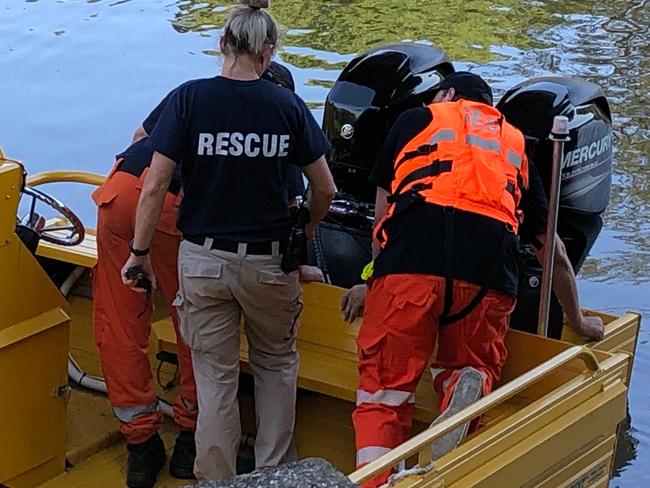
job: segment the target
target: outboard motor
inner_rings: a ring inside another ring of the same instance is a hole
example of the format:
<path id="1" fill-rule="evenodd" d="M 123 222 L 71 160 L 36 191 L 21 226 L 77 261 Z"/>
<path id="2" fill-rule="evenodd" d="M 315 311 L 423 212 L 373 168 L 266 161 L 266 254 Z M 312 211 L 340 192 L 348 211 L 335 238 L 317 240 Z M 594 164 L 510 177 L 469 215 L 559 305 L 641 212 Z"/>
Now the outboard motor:
<path id="1" fill-rule="evenodd" d="M 565 144 L 561 176 L 561 187 L 557 230 L 564 243 L 575 272 L 578 272 L 599 234 L 602 227 L 602 215 L 609 202 L 612 172 L 612 120 L 609 106 L 604 94 L 598 85 L 577 78 L 557 77 L 543 77 L 529 80 L 510 89 L 502 98 L 497 106 L 509 122 L 521 130 L 526 135 L 528 156 L 538 169 L 548 194 L 551 176 L 552 156 L 552 143 L 548 138 L 555 115 L 568 116 L 571 141 Z M 541 284 L 541 267 L 528 248 L 523 248 L 520 272 L 519 295 L 517 307 L 511 318 L 511 327 L 536 333 Z M 549 337 L 561 338 L 563 314 L 557 299 L 553 296 L 549 322 Z"/>
<path id="2" fill-rule="evenodd" d="M 414 43 L 394 43 L 374 48 L 356 58 L 344 69 L 327 97 L 324 114 L 323 129 L 332 146 L 328 159 L 339 193 L 319 231 L 311 261 L 328 271 L 333 284 L 348 287 L 361 282 L 360 274 L 363 267 L 371 258 L 371 234 L 374 217 L 375 188 L 367 179 L 392 124 L 401 113 L 408 109 L 430 103 L 442 79 L 455 70 L 442 49 Z"/>

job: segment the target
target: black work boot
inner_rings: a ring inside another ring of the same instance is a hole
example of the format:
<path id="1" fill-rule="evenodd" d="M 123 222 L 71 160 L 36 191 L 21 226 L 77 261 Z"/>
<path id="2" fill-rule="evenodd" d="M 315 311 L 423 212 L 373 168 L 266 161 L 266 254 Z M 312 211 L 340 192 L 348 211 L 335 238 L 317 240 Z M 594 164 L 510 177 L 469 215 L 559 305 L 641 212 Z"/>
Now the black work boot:
<path id="1" fill-rule="evenodd" d="M 193 471 L 196 454 L 195 435 L 194 431 L 185 430 L 181 430 L 178 435 L 175 444 L 172 456 L 170 460 L 169 469 L 171 476 L 178 479 L 195 479 Z"/>
<path id="2" fill-rule="evenodd" d="M 160 470 L 164 466 L 166 455 L 164 444 L 158 433 L 156 433 L 145 442 L 137 444 L 127 444 L 128 457 L 127 464 L 127 486 L 130 488 L 152 488 L 155 484 L 157 475 Z"/>

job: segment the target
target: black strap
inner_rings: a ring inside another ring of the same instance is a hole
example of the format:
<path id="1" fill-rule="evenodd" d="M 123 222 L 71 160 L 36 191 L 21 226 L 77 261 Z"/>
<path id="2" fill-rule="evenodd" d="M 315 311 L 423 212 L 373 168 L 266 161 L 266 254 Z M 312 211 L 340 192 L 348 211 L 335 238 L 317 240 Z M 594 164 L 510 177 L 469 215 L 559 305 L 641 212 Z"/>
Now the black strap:
<path id="1" fill-rule="evenodd" d="M 379 228 L 375 232 L 378 242 L 384 242 L 382 234 L 388 222 L 395 217 L 403 213 L 410 208 L 415 202 L 424 200 L 419 192 L 431 188 L 432 185 L 428 184 L 416 184 L 406 192 L 399 195 L 391 195 L 386 199 L 390 203 L 394 203 L 395 207 L 391 215 L 387 218 L 382 220 Z"/>
<path id="2" fill-rule="evenodd" d="M 250 242 L 246 243 L 246 255 L 272 255 L 273 247 L 273 241 L 265 241 L 261 242 Z M 239 242 L 228 241 L 212 238 L 213 240 L 211 247 L 212 250 L 219 250 L 232 253 L 238 253 Z M 205 243 L 206 238 L 212 237 L 208 235 L 184 235 L 183 239 L 193 243 L 194 244 L 201 246 Z M 283 244 L 280 240 L 280 252 L 283 252 Z"/>
<path id="3" fill-rule="evenodd" d="M 440 161 L 436 159 L 426 166 L 415 170 L 406 176 L 400 183 L 393 194 L 387 197 L 387 202 L 396 205 L 394 210 L 389 218 L 385 219 L 375 234 L 379 242 L 383 242 L 382 233 L 388 221 L 406 210 L 416 201 L 423 200 L 420 192 L 432 188 L 432 183 L 416 183 L 408 191 L 403 191 L 406 186 L 419 180 L 424 178 L 437 176 L 442 173 L 451 171 L 452 167 L 452 160 L 446 160 Z"/>
<path id="4" fill-rule="evenodd" d="M 520 189 L 522 190 L 526 190 L 528 187 L 529 186 L 525 184 L 523 177 L 520 170 L 518 170 L 517 173 L 517 183 Z"/>
<path id="5" fill-rule="evenodd" d="M 492 263 L 491 267 L 480 289 L 474 297 L 465 307 L 455 314 L 449 315 L 453 303 L 453 221 L 454 215 L 453 208 L 449 207 L 445 207 L 445 249 L 444 253 L 445 265 L 445 293 L 443 306 L 443 310 L 440 320 L 440 325 L 449 325 L 467 316 L 482 300 L 486 296 L 495 277 L 499 266 L 501 263 L 509 241 L 509 237 L 512 232 L 510 226 L 505 225 L 502 239 L 496 256 Z M 448 211 L 449 208 L 453 211 Z"/>
<path id="6" fill-rule="evenodd" d="M 404 177 L 393 194 L 399 196 L 407 185 L 424 178 L 437 176 L 443 173 L 451 171 L 452 167 L 452 160 L 444 160 L 442 161 L 435 159 L 428 165 L 413 171 Z"/>
<path id="7" fill-rule="evenodd" d="M 411 159 L 421 156 L 430 154 L 437 151 L 438 147 L 437 143 L 432 145 L 426 144 L 420 146 L 416 149 L 412 151 L 406 152 L 402 158 L 397 162 L 395 166 L 395 170 L 401 166 L 405 162 Z"/>
<path id="8" fill-rule="evenodd" d="M 444 256 L 443 254 L 445 273 L 445 288 L 443 310 L 440 321 L 443 325 L 448 316 L 452 306 L 453 296 L 453 252 L 454 230 L 454 220 L 455 208 L 448 206 L 443 208 L 444 218 L 445 235 L 444 246 Z"/>

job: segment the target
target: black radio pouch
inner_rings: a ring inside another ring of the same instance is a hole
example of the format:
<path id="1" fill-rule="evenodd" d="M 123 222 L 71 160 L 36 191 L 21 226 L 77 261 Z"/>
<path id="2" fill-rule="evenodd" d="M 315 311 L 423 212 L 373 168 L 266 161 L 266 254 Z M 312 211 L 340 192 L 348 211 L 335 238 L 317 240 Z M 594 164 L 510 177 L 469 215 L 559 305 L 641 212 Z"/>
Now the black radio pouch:
<path id="1" fill-rule="evenodd" d="M 311 220 L 308 207 L 303 206 L 291 207 L 291 220 L 292 224 L 288 235 L 286 239 L 282 255 L 281 268 L 283 272 L 289 273 L 297 270 L 300 265 L 307 263 L 307 237 L 305 231 L 305 227 Z"/>

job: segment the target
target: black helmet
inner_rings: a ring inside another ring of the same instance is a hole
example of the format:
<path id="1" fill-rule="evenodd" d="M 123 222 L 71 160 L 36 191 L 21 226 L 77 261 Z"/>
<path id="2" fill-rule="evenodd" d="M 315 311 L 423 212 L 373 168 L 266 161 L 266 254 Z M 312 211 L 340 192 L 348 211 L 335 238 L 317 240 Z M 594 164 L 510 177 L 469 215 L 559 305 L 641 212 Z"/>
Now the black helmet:
<path id="1" fill-rule="evenodd" d="M 290 70 L 284 66 L 274 61 L 273 60 L 261 76 L 261 78 L 270 81 L 286 88 L 294 92 L 295 92 L 295 84 Z"/>

